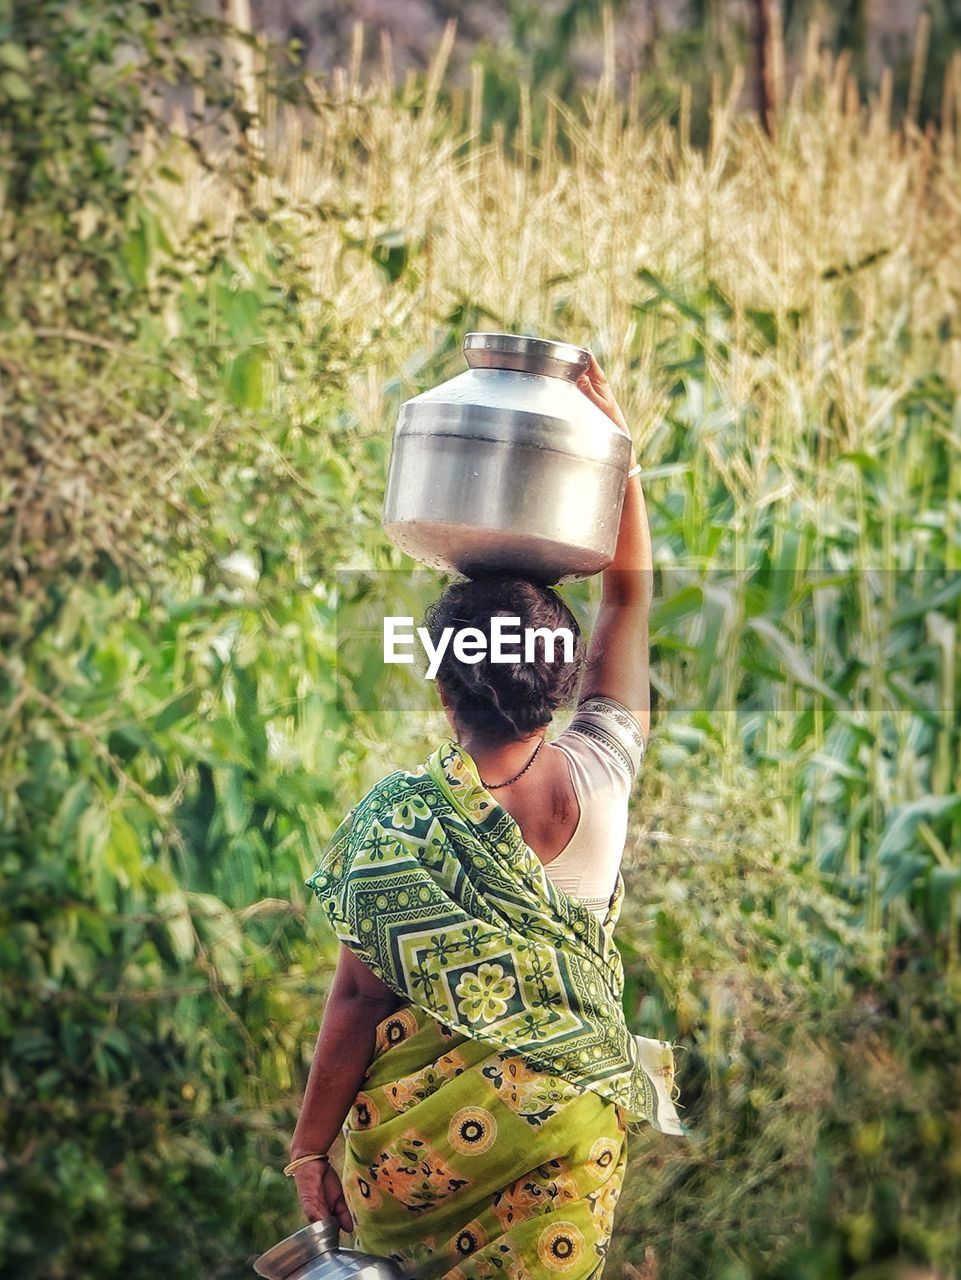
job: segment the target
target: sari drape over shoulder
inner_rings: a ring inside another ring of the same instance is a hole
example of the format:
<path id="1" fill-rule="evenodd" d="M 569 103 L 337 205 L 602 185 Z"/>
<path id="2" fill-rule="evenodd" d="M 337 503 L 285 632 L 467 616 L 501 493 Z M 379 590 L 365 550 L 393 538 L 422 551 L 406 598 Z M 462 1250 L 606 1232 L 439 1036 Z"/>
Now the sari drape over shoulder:
<path id="1" fill-rule="evenodd" d="M 568 1276 L 599 1276 L 625 1161 L 625 1132 L 650 1125 L 661 1133 L 690 1136 L 676 1112 L 673 1045 L 629 1032 L 623 1012 L 623 966 L 612 936 L 625 891 L 621 874 L 603 921 L 552 883 L 515 822 L 482 785 L 472 758 L 450 738 L 413 771 L 398 770 L 377 783 L 340 824 L 309 883 L 341 941 L 408 1004 L 380 1025 L 374 1059 L 345 1127 L 347 1155 L 344 1184 L 362 1248 L 391 1255 L 423 1277 L 523 1276 L 557 1271 Z"/>

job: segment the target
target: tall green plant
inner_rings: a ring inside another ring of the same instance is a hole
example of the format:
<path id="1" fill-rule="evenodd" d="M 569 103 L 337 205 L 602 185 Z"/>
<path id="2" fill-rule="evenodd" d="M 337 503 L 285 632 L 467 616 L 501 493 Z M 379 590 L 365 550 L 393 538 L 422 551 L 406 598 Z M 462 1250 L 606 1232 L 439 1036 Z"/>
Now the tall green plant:
<path id="1" fill-rule="evenodd" d="M 248 105 L 234 89 L 227 43 L 242 37 L 185 4 L 103 3 L 14 5 L 0 14 L 0 217 L 5 275 L 0 320 L 5 465 L 0 507 L 2 554 L 0 997 L 0 1267 L 28 1277 L 238 1274 L 252 1249 L 269 1245 L 293 1223 L 289 1186 L 275 1170 L 282 1154 L 332 941 L 301 909 L 302 880 L 320 849 L 340 770 L 349 777 L 348 728 L 332 696 L 329 609 L 313 589 L 350 543 L 342 513 L 352 491 L 369 486 L 368 445 L 347 424 L 341 384 L 351 356 L 331 301 L 304 283 L 289 204 L 262 189 L 268 170 L 251 147 Z M 229 234 L 202 217 L 181 219 L 175 205 L 199 174 L 214 175 L 233 213 Z M 198 110 L 183 131 L 183 99 Z"/>

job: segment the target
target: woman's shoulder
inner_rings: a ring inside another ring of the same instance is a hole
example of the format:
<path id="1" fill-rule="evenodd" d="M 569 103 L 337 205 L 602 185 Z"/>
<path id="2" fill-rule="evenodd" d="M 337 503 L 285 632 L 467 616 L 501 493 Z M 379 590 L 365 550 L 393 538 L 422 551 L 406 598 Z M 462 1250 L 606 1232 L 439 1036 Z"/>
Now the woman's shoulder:
<path id="1" fill-rule="evenodd" d="M 606 695 L 592 695 L 579 703 L 568 725 L 555 741 L 558 745 L 576 750 L 589 748 L 616 764 L 633 780 L 645 755 L 646 743 L 640 724 L 630 710 L 620 702 Z"/>

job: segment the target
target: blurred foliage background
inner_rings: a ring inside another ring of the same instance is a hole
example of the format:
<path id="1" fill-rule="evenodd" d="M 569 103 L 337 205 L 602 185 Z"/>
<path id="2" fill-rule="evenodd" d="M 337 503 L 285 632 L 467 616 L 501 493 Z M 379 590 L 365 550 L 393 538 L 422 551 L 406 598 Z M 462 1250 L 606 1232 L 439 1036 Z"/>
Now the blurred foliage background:
<path id="1" fill-rule="evenodd" d="M 700 146 L 706 139 L 713 77 L 728 81 L 739 64 L 745 73 L 739 101 L 742 108 L 755 108 L 766 77 L 775 93 L 783 91 L 803 68 L 813 26 L 819 42 L 841 56 L 862 95 L 880 91 L 882 79 L 890 76 L 891 114 L 896 123 L 908 114 L 922 126 L 941 117 L 944 77 L 961 35 L 961 11 L 953 0 L 673 0 L 402 0 L 386 5 L 382 0 L 223 0 L 236 20 L 291 46 L 299 64 L 320 75 L 356 60 L 362 70 L 372 70 L 383 58 L 380 35 L 390 40 L 389 58 L 396 77 L 415 75 L 427 67 L 448 23 L 456 23 L 443 94 L 463 91 L 478 73 L 484 79 L 483 127 L 489 132 L 495 124 L 513 128 L 522 110 L 522 85 L 572 101 L 591 92 L 604 66 L 606 39 L 611 39 L 613 73 L 618 91 L 626 92 L 635 78 L 647 108 L 679 124 L 683 89 L 693 96 L 692 135 Z M 354 42 L 357 21 L 367 24 L 368 36 L 360 51 Z M 774 36 L 769 78 L 763 65 L 764 43 Z"/>
<path id="2" fill-rule="evenodd" d="M 300 1223 L 283 1163 L 335 955 L 332 936 L 302 886 L 344 809 L 383 772 L 423 756 L 445 726 L 426 684 L 390 689 L 374 642 L 353 643 L 352 620 L 416 595 L 409 568 L 379 527 L 390 434 L 399 401 L 461 370 L 460 340 L 474 327 L 530 332 L 591 345 L 620 394 L 643 462 L 660 575 L 654 627 L 658 727 L 637 793 L 625 864 L 629 898 L 619 929 L 632 1028 L 678 1040 L 682 1101 L 697 1142 L 636 1139 L 608 1264 L 610 1276 L 754 1280 L 955 1276 L 961 1269 L 961 771 L 958 628 L 961 612 L 961 63 L 951 29 L 913 60 L 903 112 L 888 78 L 870 92 L 814 31 L 796 79 L 765 115 L 738 109 L 744 72 L 681 83 L 696 67 L 677 61 L 678 100 L 667 104 L 618 73 L 616 11 L 582 5 L 606 52 L 589 94 L 518 72 L 498 87 L 480 61 L 465 88 L 446 76 L 450 29 L 423 73 L 365 72 L 363 56 L 327 76 L 302 76 L 295 57 L 186 0 L 0 0 L 0 393 L 3 463 L 0 485 L 0 1268 L 21 1277 L 244 1277 L 254 1256 Z M 566 589 L 588 625 L 596 583 Z"/>

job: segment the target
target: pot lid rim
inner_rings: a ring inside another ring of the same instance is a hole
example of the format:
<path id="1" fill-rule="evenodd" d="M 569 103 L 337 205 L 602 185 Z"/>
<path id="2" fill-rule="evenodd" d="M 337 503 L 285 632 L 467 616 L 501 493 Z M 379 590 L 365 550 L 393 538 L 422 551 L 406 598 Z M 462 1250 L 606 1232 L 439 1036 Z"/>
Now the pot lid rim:
<path id="1" fill-rule="evenodd" d="M 471 356 L 472 352 L 486 352 L 511 356 L 529 356 L 556 361 L 573 369 L 587 369 L 592 354 L 588 349 L 572 343 L 513 333 L 474 331 L 466 334 L 463 343 L 463 351 L 468 363 L 472 365 Z"/>

